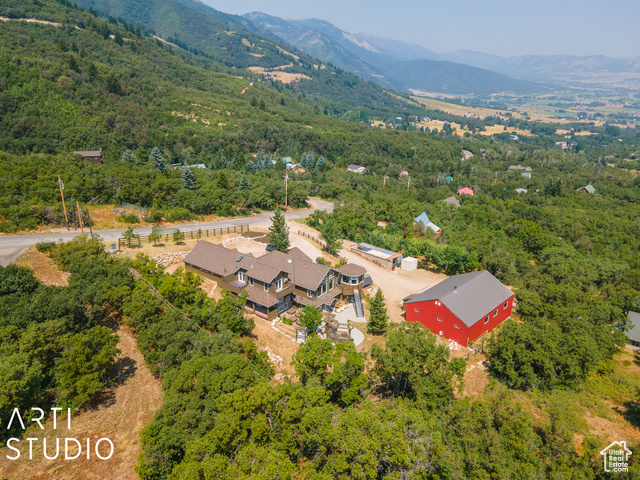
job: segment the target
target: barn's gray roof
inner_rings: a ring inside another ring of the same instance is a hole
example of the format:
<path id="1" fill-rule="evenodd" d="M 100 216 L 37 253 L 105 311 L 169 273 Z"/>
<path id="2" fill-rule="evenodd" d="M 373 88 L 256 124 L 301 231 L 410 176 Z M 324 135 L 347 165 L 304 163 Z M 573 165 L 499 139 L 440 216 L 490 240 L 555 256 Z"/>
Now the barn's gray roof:
<path id="1" fill-rule="evenodd" d="M 501 305 L 514 294 L 488 271 L 484 270 L 450 277 L 434 286 L 412 295 L 404 299 L 405 304 L 436 300 L 440 301 L 458 318 L 469 327 Z"/>
<path id="2" fill-rule="evenodd" d="M 632 311 L 629 311 L 627 324 L 630 328 L 629 332 L 625 332 L 625 335 L 631 340 L 638 342 L 640 342 L 640 313 Z"/>

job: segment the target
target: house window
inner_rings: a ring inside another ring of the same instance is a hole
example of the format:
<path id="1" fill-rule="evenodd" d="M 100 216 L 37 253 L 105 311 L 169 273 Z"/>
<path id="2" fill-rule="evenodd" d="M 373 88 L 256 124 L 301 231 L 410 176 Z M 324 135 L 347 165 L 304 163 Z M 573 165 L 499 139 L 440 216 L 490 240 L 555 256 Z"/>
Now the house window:
<path id="1" fill-rule="evenodd" d="M 314 297 L 313 296 L 313 292 L 311 290 L 307 290 L 307 296 L 310 298 Z"/>
<path id="2" fill-rule="evenodd" d="M 269 284 L 265 282 L 263 284 L 265 292 L 266 291 L 270 290 L 269 289 L 270 284 Z"/>
<path id="3" fill-rule="evenodd" d="M 508 301 L 504 303 L 503 308 L 503 309 L 507 309 L 508 307 L 509 302 Z"/>
<path id="4" fill-rule="evenodd" d="M 327 290 L 327 285 L 328 284 L 324 283 L 318 288 L 318 296 L 322 296 L 322 295 L 326 294 Z"/>
<path id="5" fill-rule="evenodd" d="M 332 278 L 329 282 L 329 290 L 332 290 L 334 287 L 334 281 Z"/>
<path id="6" fill-rule="evenodd" d="M 242 283 L 245 283 L 245 273 L 241 271 L 239 271 L 237 275 L 238 281 Z"/>
<path id="7" fill-rule="evenodd" d="M 358 277 L 351 277 L 350 284 L 353 285 L 357 285 L 358 283 Z"/>
<path id="8" fill-rule="evenodd" d="M 437 319 L 439 322 L 443 322 L 443 319 L 438 317 Z"/>
<path id="9" fill-rule="evenodd" d="M 282 290 L 283 286 L 283 281 L 282 279 L 278 279 L 277 281 L 276 279 L 276 291 L 278 291 Z"/>
<path id="10" fill-rule="evenodd" d="M 498 314 L 498 309 L 496 309 L 493 314 L 493 317 L 496 317 Z"/>
<path id="11" fill-rule="evenodd" d="M 248 277 L 248 282 L 250 286 L 254 286 L 254 279 L 252 277 Z"/>
<path id="12" fill-rule="evenodd" d="M 487 324 L 489 322 L 490 318 L 488 315 L 485 319 L 484 324 Z"/>
<path id="13" fill-rule="evenodd" d="M 421 311 L 417 308 L 414 308 L 414 312 L 418 313 Z"/>
<path id="14" fill-rule="evenodd" d="M 460 329 L 460 326 L 456 324 L 454 324 L 454 326 L 456 329 Z"/>
<path id="15" fill-rule="evenodd" d="M 344 275 L 342 277 L 342 282 L 346 284 L 349 284 L 349 277 Z"/>

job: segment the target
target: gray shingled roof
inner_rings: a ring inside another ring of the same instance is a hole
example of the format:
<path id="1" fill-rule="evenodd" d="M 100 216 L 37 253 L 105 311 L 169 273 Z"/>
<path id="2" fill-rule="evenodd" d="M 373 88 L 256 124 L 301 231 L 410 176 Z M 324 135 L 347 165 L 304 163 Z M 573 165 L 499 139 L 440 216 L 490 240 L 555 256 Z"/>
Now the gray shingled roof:
<path id="1" fill-rule="evenodd" d="M 246 270 L 248 276 L 260 281 L 271 283 L 281 270 L 287 272 L 296 285 L 306 289 L 316 290 L 321 282 L 330 270 L 328 267 L 314 263 L 300 249 L 293 249 L 287 254 L 278 251 L 274 251 L 257 258 L 249 254 L 245 255 L 234 249 L 230 249 L 201 240 L 196 245 L 192 251 L 186 256 L 184 261 L 197 267 L 222 276 L 235 274 L 240 269 Z"/>
<path id="2" fill-rule="evenodd" d="M 630 330 L 624 333 L 629 339 L 640 343 L 640 313 L 632 311 L 629 311 L 628 316 L 627 326 L 630 326 Z"/>
<path id="3" fill-rule="evenodd" d="M 443 201 L 449 204 L 453 205 L 457 207 L 460 207 L 461 205 L 458 200 L 455 196 L 452 196 L 445 198 Z"/>
<path id="4" fill-rule="evenodd" d="M 220 245 L 213 244 L 202 240 L 197 242 L 193 250 L 184 259 L 185 263 L 191 264 L 195 266 L 221 276 L 233 275 L 239 269 L 248 270 L 255 259 L 251 254 L 245 255 L 240 253 L 234 249 L 228 249 Z"/>
<path id="5" fill-rule="evenodd" d="M 358 265 L 353 263 L 349 263 L 338 268 L 338 271 L 345 275 L 352 276 L 358 276 L 366 274 L 366 269 Z"/>
<path id="6" fill-rule="evenodd" d="M 484 270 L 450 277 L 436 285 L 403 299 L 405 304 L 427 301 L 439 300 L 458 318 L 469 327 L 501 305 L 514 294 L 488 271 Z"/>
<path id="7" fill-rule="evenodd" d="M 244 289 L 248 294 L 248 300 L 250 300 L 266 307 L 270 307 L 278 303 L 278 298 L 274 295 L 269 292 L 265 291 L 262 287 L 258 287 L 246 285 Z"/>

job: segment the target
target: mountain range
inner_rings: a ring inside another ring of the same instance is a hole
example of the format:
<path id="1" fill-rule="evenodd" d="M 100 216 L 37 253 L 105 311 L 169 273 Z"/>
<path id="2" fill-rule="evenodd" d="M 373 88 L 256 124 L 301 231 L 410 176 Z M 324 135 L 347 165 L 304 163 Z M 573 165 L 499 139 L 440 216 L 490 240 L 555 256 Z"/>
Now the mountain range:
<path id="1" fill-rule="evenodd" d="M 502 88 L 518 91 L 540 91 L 543 87 L 514 82 L 516 78 L 530 82 L 540 82 L 578 86 L 617 86 L 638 87 L 640 83 L 640 57 L 628 58 L 612 58 L 599 55 L 585 56 L 557 55 L 531 55 L 506 57 L 468 50 L 461 50 L 448 54 L 439 53 L 418 45 L 368 34 L 353 34 L 340 29 L 326 21 L 317 19 L 287 20 L 257 12 L 244 15 L 247 19 L 266 28 L 287 42 L 312 55 L 382 84 L 401 89 L 434 90 L 434 79 L 442 83 L 441 90 L 462 93 L 461 90 L 472 90 L 478 93 L 495 92 Z M 502 74 L 513 78 L 494 77 L 488 73 L 475 70 L 466 70 L 466 65 Z M 450 73 L 467 77 L 454 84 L 450 83 Z M 487 82 L 494 82 L 492 88 L 482 88 Z"/>
<path id="2" fill-rule="evenodd" d="M 346 32 L 326 21 L 318 19 L 288 20 L 258 12 L 253 12 L 245 15 L 246 18 L 270 31 L 286 42 L 313 56 L 387 87 L 405 91 L 412 90 L 420 90 L 433 92 L 467 94 L 488 94 L 502 92 L 525 93 L 538 93 L 551 90 L 548 86 L 528 81 L 511 78 L 505 74 L 440 58 L 438 54 L 422 47 L 376 37 L 367 37 Z"/>

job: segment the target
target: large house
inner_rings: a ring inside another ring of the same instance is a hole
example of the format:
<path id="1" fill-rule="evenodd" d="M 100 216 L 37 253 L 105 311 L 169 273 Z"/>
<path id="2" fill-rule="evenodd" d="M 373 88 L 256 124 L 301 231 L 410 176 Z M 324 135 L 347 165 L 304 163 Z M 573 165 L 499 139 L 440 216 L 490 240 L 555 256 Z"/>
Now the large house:
<path id="1" fill-rule="evenodd" d="M 514 296 L 512 292 L 486 270 L 453 276 L 434 286 L 412 295 L 403 300 L 406 311 L 406 320 L 410 322 L 419 322 L 433 333 L 454 341 L 461 345 L 468 345 L 482 335 L 490 331 L 511 316 Z"/>
<path id="2" fill-rule="evenodd" d="M 319 309 L 331 311 L 336 300 L 343 299 L 359 302 L 366 272 L 364 268 L 354 264 L 348 264 L 336 269 L 315 263 L 298 248 L 291 248 L 287 254 L 277 251 L 273 251 L 258 257 L 204 241 L 199 241 L 194 248 L 184 259 L 186 269 L 216 282 L 218 287 L 240 295 L 244 290 L 248 295 L 246 308 L 252 313 L 268 320 L 272 320 L 295 304 L 300 306 L 311 305 Z"/>

